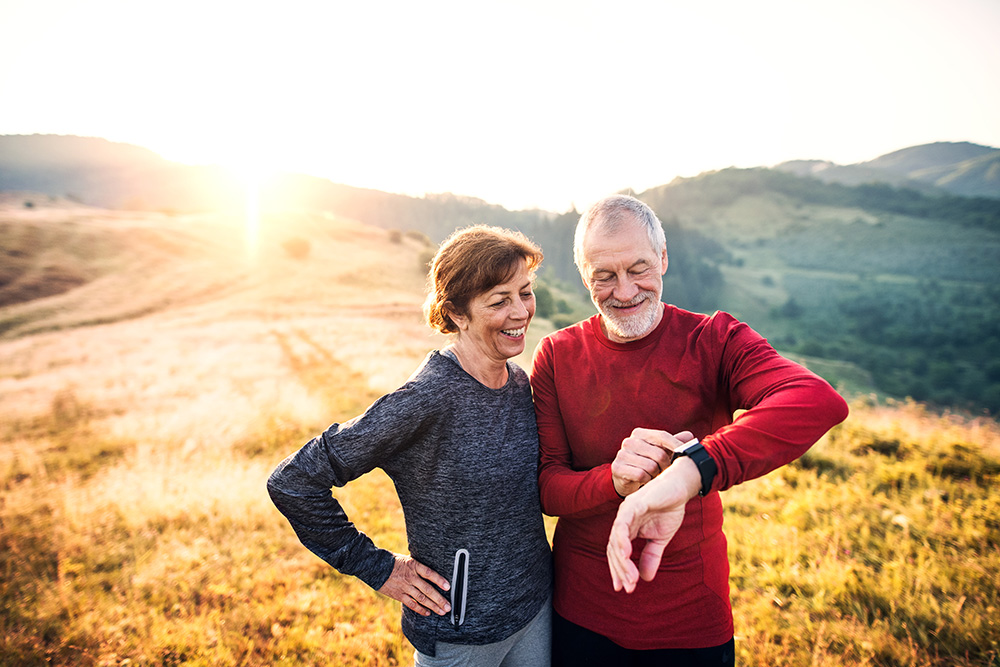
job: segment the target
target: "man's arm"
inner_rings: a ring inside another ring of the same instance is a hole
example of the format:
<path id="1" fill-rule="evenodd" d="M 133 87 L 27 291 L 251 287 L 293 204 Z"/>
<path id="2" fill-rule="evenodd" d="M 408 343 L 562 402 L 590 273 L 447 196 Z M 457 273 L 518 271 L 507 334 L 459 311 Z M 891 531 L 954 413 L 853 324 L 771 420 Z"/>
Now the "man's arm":
<path id="1" fill-rule="evenodd" d="M 679 457 L 665 472 L 622 502 L 611 530 L 607 550 L 607 554 L 614 587 L 616 591 L 624 589 L 630 593 L 634 591 L 640 576 L 646 581 L 651 581 L 657 572 L 665 549 L 683 522 L 686 503 L 699 494 L 701 486 L 701 476 L 694 462 L 689 457 Z M 640 556 L 638 568 L 632 559 L 632 540 L 644 537 L 647 541 Z"/>
<path id="2" fill-rule="evenodd" d="M 583 517 L 606 510 L 609 504 L 615 504 L 656 477 L 669 465 L 673 450 L 694 436 L 687 431 L 674 435 L 661 431 L 637 428 L 621 442 L 614 460 L 609 464 L 597 466 L 589 470 L 578 470 L 573 467 L 573 456 L 561 410 L 553 370 L 553 347 L 550 340 L 543 340 L 536 350 L 531 379 L 541 447 L 540 482 L 543 512 L 555 516 Z M 569 418 L 582 418 L 578 415 Z"/>
<path id="3" fill-rule="evenodd" d="M 684 431 L 674 435 L 661 430 L 635 428 L 629 437 L 624 439 L 615 459 L 611 465 L 612 477 L 616 492 L 623 498 L 633 493 L 658 476 L 670 465 L 673 452 L 695 437 L 690 431 Z"/>
<path id="4" fill-rule="evenodd" d="M 532 367 L 531 380 L 540 444 L 539 484 L 542 510 L 546 515 L 578 517 L 594 515 L 619 503 L 622 499 L 615 490 L 610 463 L 590 469 L 581 471 L 574 469 L 572 455 L 559 405 L 558 396 L 553 375 L 552 342 L 548 339 L 543 339 L 535 351 Z"/>
<path id="5" fill-rule="evenodd" d="M 744 411 L 731 423 L 699 438 L 718 465 L 718 470 L 713 486 L 713 490 L 723 490 L 740 483 L 760 477 L 800 457 L 831 428 L 846 419 L 849 411 L 846 402 L 827 382 L 804 367 L 779 355 L 768 342 L 748 326 L 729 318 L 721 364 L 722 384 L 729 392 L 731 405 Z"/>
<path id="6" fill-rule="evenodd" d="M 761 476 L 799 457 L 832 427 L 847 418 L 847 403 L 828 383 L 803 367 L 782 357 L 762 338 L 747 326 L 731 320 L 721 366 L 725 386 L 729 387 L 731 403 L 745 410 L 735 421 L 700 439 L 716 464 L 717 470 L 711 489 L 718 491 Z M 680 457 L 662 474 L 622 503 L 612 528 L 607 550 L 615 590 L 634 591 L 639 576 L 648 581 L 654 577 L 665 549 L 681 524 L 686 503 L 701 491 L 701 476 L 694 462 L 687 457 Z M 637 568 L 631 560 L 631 542 L 636 536 L 648 539 Z"/>

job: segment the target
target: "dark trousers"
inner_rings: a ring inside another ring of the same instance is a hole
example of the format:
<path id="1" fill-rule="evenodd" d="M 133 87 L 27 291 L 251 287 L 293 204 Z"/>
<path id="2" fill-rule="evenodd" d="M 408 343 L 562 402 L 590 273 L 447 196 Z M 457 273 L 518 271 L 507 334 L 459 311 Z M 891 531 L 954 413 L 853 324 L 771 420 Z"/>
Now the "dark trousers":
<path id="1" fill-rule="evenodd" d="M 552 667 L 735 667 L 734 639 L 720 646 L 697 649 L 630 650 L 622 647 L 603 636 L 574 624 L 553 613 L 553 654 Z"/>

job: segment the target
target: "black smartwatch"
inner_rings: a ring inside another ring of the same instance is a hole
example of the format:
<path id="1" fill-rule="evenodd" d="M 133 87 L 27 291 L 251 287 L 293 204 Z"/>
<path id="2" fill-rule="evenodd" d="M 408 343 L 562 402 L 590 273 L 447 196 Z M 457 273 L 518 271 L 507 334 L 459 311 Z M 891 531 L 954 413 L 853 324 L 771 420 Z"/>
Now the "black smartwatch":
<path id="1" fill-rule="evenodd" d="M 679 449 L 674 451 L 671 458 L 671 463 L 681 456 L 686 456 L 690 458 L 695 462 L 701 477 L 702 482 L 700 491 L 700 495 L 704 496 L 710 492 L 714 478 L 718 470 L 717 465 L 714 460 L 701 443 L 696 438 L 685 444 Z"/>

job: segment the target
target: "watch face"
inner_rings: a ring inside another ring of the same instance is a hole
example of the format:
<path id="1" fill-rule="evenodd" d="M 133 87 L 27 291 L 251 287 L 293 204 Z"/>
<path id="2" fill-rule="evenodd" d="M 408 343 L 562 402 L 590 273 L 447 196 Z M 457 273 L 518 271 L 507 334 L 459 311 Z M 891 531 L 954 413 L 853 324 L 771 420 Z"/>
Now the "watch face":
<path id="1" fill-rule="evenodd" d="M 683 444 L 679 447 L 673 451 L 673 459 L 683 454 L 683 453 L 699 444 L 699 440 L 695 438 Z"/>

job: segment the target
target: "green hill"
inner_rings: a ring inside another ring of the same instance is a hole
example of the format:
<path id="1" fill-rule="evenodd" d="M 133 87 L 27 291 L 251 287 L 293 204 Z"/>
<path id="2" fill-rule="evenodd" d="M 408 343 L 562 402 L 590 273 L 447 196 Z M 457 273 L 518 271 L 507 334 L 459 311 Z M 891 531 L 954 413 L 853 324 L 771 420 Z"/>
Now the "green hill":
<path id="1" fill-rule="evenodd" d="M 779 164 L 776 169 L 804 176 L 812 176 L 823 181 L 852 185 L 879 183 L 943 194 L 1000 198 L 1000 150 L 967 142 L 938 142 L 901 149 L 869 161 L 851 165 L 841 165 L 819 160 L 799 160 Z"/>
<path id="2" fill-rule="evenodd" d="M 410 664 L 412 649 L 399 631 L 399 604 L 354 578 L 340 575 L 307 551 L 268 499 L 264 482 L 277 463 L 333 422 L 343 422 L 404 381 L 429 350 L 445 342 L 421 321 L 426 237 L 385 230 L 315 211 L 263 215 L 257 252 L 249 253 L 243 216 L 213 213 L 183 215 L 98 209 L 44 197 L 44 203 L 23 194 L 0 196 L 0 243 L 6 301 L 0 310 L 0 665 L 63 665 L 379 665 Z M 794 463 L 724 493 L 739 664 L 798 666 L 986 667 L 997 662 L 1000 553 L 1000 427 L 995 420 L 937 415 L 917 403 L 880 404 L 853 400 L 850 417 Z M 697 233 L 683 208 L 661 210 L 676 257 L 696 258 L 725 277 L 717 296 L 736 305 L 782 303 L 792 271 L 769 245 L 793 230 L 847 229 L 859 222 L 836 222 L 843 209 L 804 207 L 806 219 L 765 228 L 800 209 L 769 194 L 736 197 Z M 404 517 L 389 478 L 378 470 L 334 491 L 353 521 L 381 547 L 406 552 Z M 854 365 L 809 357 L 813 369 L 861 386 L 872 380 Z M 715 225 L 739 230 L 738 242 L 707 236 Z M 551 233 L 572 229 L 573 214 L 546 222 Z M 551 328 L 537 317 L 528 332 L 536 339 Z M 796 275 L 835 279 L 841 274 L 802 269 Z M 565 251 L 561 244 L 550 252 L 551 269 Z M 713 219 L 728 211 L 740 224 Z"/>
<path id="3" fill-rule="evenodd" d="M 1000 410 L 1000 294 L 1000 200 L 929 195 L 883 185 L 843 186 L 769 170 L 725 170 L 653 189 L 640 195 L 663 219 L 712 239 L 722 251 L 700 255 L 723 273 L 724 279 L 713 305 L 744 318 L 784 350 L 822 359 L 847 361 L 869 373 L 876 389 L 883 393 L 973 409 Z"/>
<path id="4" fill-rule="evenodd" d="M 1000 408 L 1000 202 L 995 184 L 997 149 L 969 143 L 941 143 L 904 149 L 857 165 L 839 166 L 815 161 L 787 163 L 775 169 L 726 169 L 652 188 L 638 195 L 656 210 L 666 229 L 671 259 L 663 298 L 679 306 L 700 311 L 727 310 L 749 322 L 786 354 L 800 355 L 837 385 L 856 391 L 920 399 L 940 406 L 997 412 Z M 49 197 L 70 194 L 81 203 L 164 212 L 183 221 L 185 211 L 238 210 L 243 202 L 235 183 L 218 168 L 178 166 L 142 149 L 89 137 L 0 137 L 0 190 L 33 190 Z M 539 285 L 544 315 L 559 326 L 592 313 L 572 260 L 572 235 L 579 212 L 511 211 L 476 198 L 446 193 L 418 198 L 337 184 L 310 176 L 286 174 L 268 184 L 260 194 L 264 212 L 291 210 L 329 214 L 400 232 L 416 232 L 437 242 L 456 228 L 482 222 L 520 229 L 541 245 L 546 254 Z M 62 248 L 65 256 L 44 270 L 22 271 L 17 246 L 25 239 L 3 238 L 6 255 L 0 268 L 0 301 L 14 293 L 45 297 L 75 287 L 92 278 L 74 263 L 75 241 L 48 233 L 37 242 Z M 970 197 L 946 191 L 945 186 L 962 182 L 965 188 L 994 195 Z M 26 208 L 36 204 L 30 194 L 23 198 Z"/>

